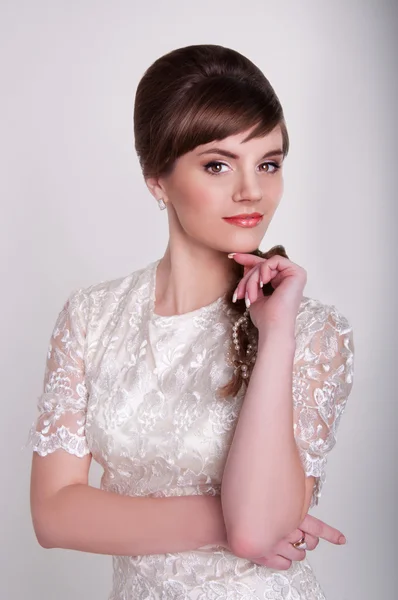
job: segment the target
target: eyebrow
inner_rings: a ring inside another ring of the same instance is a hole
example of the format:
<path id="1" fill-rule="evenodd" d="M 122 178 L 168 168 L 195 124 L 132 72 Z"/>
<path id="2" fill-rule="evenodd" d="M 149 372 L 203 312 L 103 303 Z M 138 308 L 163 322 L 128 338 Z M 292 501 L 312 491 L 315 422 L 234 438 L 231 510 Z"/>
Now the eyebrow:
<path id="1" fill-rule="evenodd" d="M 223 149 L 214 147 L 199 153 L 198 155 L 209 154 L 215 153 L 234 159 L 239 159 L 239 156 L 233 153 Z M 267 158 L 271 156 L 279 155 L 279 156 L 284 154 L 283 150 L 278 147 L 277 149 L 271 150 L 266 153 L 262 156 L 260 160 Z"/>

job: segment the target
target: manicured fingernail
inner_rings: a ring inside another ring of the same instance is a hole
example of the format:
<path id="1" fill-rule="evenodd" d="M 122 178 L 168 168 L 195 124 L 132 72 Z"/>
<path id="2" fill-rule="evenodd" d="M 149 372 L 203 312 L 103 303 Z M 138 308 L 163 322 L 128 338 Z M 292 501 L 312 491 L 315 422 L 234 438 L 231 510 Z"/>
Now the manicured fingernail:
<path id="1" fill-rule="evenodd" d="M 236 302 L 238 293 L 236 289 L 235 291 L 232 298 L 232 302 L 234 303 Z"/>
<path id="2" fill-rule="evenodd" d="M 260 288 L 263 288 L 263 282 L 260 278 L 259 286 L 260 284 Z"/>
<path id="3" fill-rule="evenodd" d="M 340 536 L 340 537 L 338 541 L 340 542 L 338 543 L 342 545 L 347 543 L 347 541 L 344 535 Z"/>
<path id="4" fill-rule="evenodd" d="M 245 295 L 245 303 L 247 308 L 249 308 L 251 303 L 250 304 L 250 300 L 248 296 L 248 292 L 246 292 Z"/>
<path id="5" fill-rule="evenodd" d="M 228 253 L 228 258 L 233 258 L 236 253 L 230 253 L 229 255 Z"/>

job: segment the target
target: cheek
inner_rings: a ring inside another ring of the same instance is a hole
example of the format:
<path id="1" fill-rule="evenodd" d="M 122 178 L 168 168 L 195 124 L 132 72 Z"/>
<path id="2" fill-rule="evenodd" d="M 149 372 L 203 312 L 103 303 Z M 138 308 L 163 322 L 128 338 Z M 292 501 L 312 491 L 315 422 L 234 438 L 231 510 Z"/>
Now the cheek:
<path id="1" fill-rule="evenodd" d="M 278 173 L 264 178 L 262 185 L 264 191 L 267 192 L 272 197 L 278 196 L 283 190 L 284 182 L 282 173 Z"/>
<path id="2" fill-rule="evenodd" d="M 180 215 L 188 218 L 192 216 L 198 219 L 206 218 L 212 214 L 217 214 L 221 212 L 225 195 L 222 191 L 211 186 L 211 182 L 204 181 L 202 177 L 196 180 L 192 180 L 179 188 L 178 193 L 174 197 L 174 203 L 176 210 Z"/>
<path id="3" fill-rule="evenodd" d="M 282 176 L 277 176 L 270 181 L 265 182 L 263 188 L 263 196 L 271 206 L 277 207 L 280 201 L 283 194 L 284 188 L 284 184 Z"/>

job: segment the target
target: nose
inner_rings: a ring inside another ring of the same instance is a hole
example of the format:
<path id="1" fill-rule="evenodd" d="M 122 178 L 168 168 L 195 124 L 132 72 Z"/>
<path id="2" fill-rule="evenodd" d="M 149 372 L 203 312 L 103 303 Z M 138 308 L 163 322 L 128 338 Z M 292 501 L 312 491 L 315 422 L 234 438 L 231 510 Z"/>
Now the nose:
<path id="1" fill-rule="evenodd" d="M 243 174 L 237 184 L 232 197 L 233 201 L 238 202 L 246 201 L 251 202 L 257 202 L 261 200 L 263 196 L 262 190 L 259 182 L 255 173 L 251 174 Z"/>

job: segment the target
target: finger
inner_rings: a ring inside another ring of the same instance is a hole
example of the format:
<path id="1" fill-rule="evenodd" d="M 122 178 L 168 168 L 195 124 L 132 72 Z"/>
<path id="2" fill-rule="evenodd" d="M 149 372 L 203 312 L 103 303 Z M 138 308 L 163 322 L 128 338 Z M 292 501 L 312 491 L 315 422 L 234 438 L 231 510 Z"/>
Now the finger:
<path id="1" fill-rule="evenodd" d="M 259 285 L 260 275 L 258 266 L 248 278 L 246 282 L 245 290 L 245 294 L 246 306 L 248 309 L 258 298 L 259 292 L 261 292 Z"/>
<path id="2" fill-rule="evenodd" d="M 310 534 L 306 533 L 305 536 L 305 541 L 307 545 L 307 550 L 313 551 L 318 545 L 319 543 L 319 538 Z"/>
<path id="3" fill-rule="evenodd" d="M 278 255 L 274 255 L 268 259 L 257 257 L 255 256 L 257 263 L 254 268 L 249 270 L 240 281 L 235 290 L 234 296 L 235 300 L 245 298 L 246 286 L 249 278 L 256 269 L 257 266 L 261 271 L 260 279 L 258 281 L 259 286 L 261 281 L 263 285 L 273 280 L 274 288 L 278 286 L 279 284 L 289 272 L 296 273 L 296 268 L 301 270 L 305 278 L 305 271 L 300 267 L 288 259 L 285 258 Z M 249 305 L 254 302 L 257 297 L 258 290 L 253 291 L 253 299 L 249 289 L 248 293 Z M 243 255 L 238 255 L 239 260 L 241 256 L 249 256 L 248 255 Z"/>
<path id="4" fill-rule="evenodd" d="M 305 537 L 305 541 L 307 545 L 307 550 L 312 550 L 316 548 L 319 543 L 319 538 L 308 533 L 300 529 L 296 529 L 283 539 L 291 543 L 296 542 L 304 536 Z"/>
<path id="5" fill-rule="evenodd" d="M 304 535 L 304 531 L 301 529 L 298 528 L 294 530 L 284 538 L 283 539 L 293 543 L 301 539 Z"/>
<path id="6" fill-rule="evenodd" d="M 246 267 L 251 267 L 262 262 L 266 260 L 271 262 L 273 268 L 278 270 L 282 270 L 287 267 L 296 267 L 300 268 L 299 266 L 289 259 L 280 255 L 276 254 L 268 258 L 262 257 L 248 253 L 230 253 L 228 256 L 233 259 L 240 264 Z"/>
<path id="7" fill-rule="evenodd" d="M 257 300 L 260 286 L 260 280 L 264 284 L 268 283 L 277 273 L 277 271 L 272 269 L 268 269 L 268 259 L 262 259 L 261 264 L 254 267 L 248 271 L 240 281 L 236 288 L 236 299 L 244 298 L 247 290 L 248 292 L 248 298 L 251 304 Z M 255 273 L 255 282 L 247 289 L 248 282 Z M 261 268 L 261 275 L 260 273 Z"/>
<path id="8" fill-rule="evenodd" d="M 267 267 L 272 271 L 271 279 L 276 278 L 273 282 L 276 288 L 284 278 L 293 274 L 297 281 L 298 282 L 307 282 L 307 271 L 289 259 L 282 257 L 278 255 L 274 255 L 267 260 Z"/>
<path id="9" fill-rule="evenodd" d="M 281 540 L 277 543 L 273 549 L 275 553 L 293 561 L 299 561 L 304 559 L 306 555 L 306 551 L 302 549 L 298 549 L 293 546 L 293 541 L 289 541 L 286 537 Z M 294 541 L 298 541 L 302 536 L 300 533 L 299 536 L 294 538 Z"/>
<path id="10" fill-rule="evenodd" d="M 284 541 L 277 549 L 278 554 L 289 560 L 294 561 L 299 561 L 303 560 L 306 556 L 306 550 L 300 550 L 294 547 L 291 542 Z"/>
<path id="11" fill-rule="evenodd" d="M 291 543 L 296 542 L 304 536 L 305 537 L 305 541 L 307 545 L 307 550 L 312 550 L 316 548 L 319 543 L 319 538 L 299 529 L 296 529 L 283 539 Z"/>
<path id="12" fill-rule="evenodd" d="M 345 543 L 345 537 L 342 532 L 335 528 L 334 528 L 313 516 L 308 514 L 307 514 L 304 519 L 300 525 L 300 528 L 305 532 L 316 537 L 321 538 L 334 544 L 340 545 Z"/>
<path id="13" fill-rule="evenodd" d="M 260 265 L 259 269 L 260 275 L 259 283 L 260 289 L 264 285 L 270 281 L 276 276 L 278 276 L 278 272 L 275 267 L 269 260 Z"/>
<path id="14" fill-rule="evenodd" d="M 245 297 L 246 290 L 246 286 L 249 279 L 252 275 L 258 271 L 258 265 L 256 265 L 248 271 L 240 281 L 235 289 L 234 296 L 235 299 L 241 299 Z M 253 303 L 255 299 L 250 299 L 250 296 L 249 298 Z M 257 277 L 258 279 L 258 274 Z"/>
<path id="15" fill-rule="evenodd" d="M 238 263 L 245 266 L 250 268 L 263 261 L 265 259 L 263 258 L 252 254 L 244 253 L 232 253 L 227 256 L 234 259 L 237 263 Z"/>

